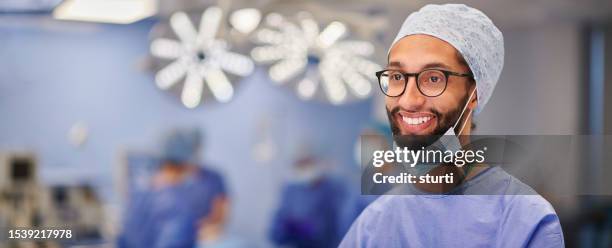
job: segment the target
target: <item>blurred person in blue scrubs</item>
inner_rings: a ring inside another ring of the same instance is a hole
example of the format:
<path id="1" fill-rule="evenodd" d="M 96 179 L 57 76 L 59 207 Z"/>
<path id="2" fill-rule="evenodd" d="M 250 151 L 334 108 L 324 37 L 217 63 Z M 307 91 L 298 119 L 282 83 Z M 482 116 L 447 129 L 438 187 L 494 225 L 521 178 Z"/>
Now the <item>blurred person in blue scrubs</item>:
<path id="1" fill-rule="evenodd" d="M 221 234 L 228 206 L 226 191 L 222 177 L 216 172 L 198 165 L 198 156 L 202 143 L 202 136 L 199 129 L 178 129 L 173 131 L 166 137 L 163 147 L 162 163 L 159 169 L 152 179 L 149 189 L 142 192 L 137 192 L 130 196 L 125 215 L 123 229 L 118 241 L 118 247 L 182 247 L 189 248 L 194 247 L 199 243 L 211 242 L 218 238 Z"/>
<path id="2" fill-rule="evenodd" d="M 299 158 L 294 164 L 293 177 L 284 187 L 280 201 L 280 205 L 273 218 L 270 230 L 270 238 L 276 245 L 284 247 L 336 247 L 355 217 L 350 204 L 350 194 L 345 183 L 338 178 L 332 176 L 323 166 L 319 158 L 311 155 L 306 155 Z"/>
<path id="3" fill-rule="evenodd" d="M 385 102 L 393 135 L 419 140 L 426 135 L 441 137 L 445 136 L 455 140 L 459 148 L 467 142 L 472 132 L 472 113 L 478 114 L 489 99 L 503 67 L 504 49 L 502 34 L 488 17 L 480 11 L 461 4 L 428 5 L 409 15 L 389 49 L 387 67 L 377 74 Z M 438 175 L 446 170 L 452 170 L 462 177 L 461 184 L 437 185 L 422 183 L 410 184 L 401 188 L 404 192 L 391 192 L 378 198 L 364 210 L 353 224 L 341 243 L 341 247 L 564 247 L 564 241 L 559 219 L 552 206 L 532 189 L 498 167 L 479 164 L 479 166 L 450 167 L 446 169 L 431 170 L 427 167 L 416 167 L 414 173 Z"/>

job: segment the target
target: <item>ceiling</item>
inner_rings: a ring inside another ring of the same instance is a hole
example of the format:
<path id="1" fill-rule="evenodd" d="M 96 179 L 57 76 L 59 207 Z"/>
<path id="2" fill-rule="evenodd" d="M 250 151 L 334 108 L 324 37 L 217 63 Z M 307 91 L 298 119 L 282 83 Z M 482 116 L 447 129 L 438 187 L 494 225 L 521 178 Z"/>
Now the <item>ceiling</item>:
<path id="1" fill-rule="evenodd" d="M 177 11 L 182 10 L 200 11 L 210 5 L 217 4 L 226 9 L 236 9 L 246 7 L 255 7 L 267 12 L 275 11 L 288 14 L 301 10 L 306 10 L 312 12 L 321 20 L 341 19 L 351 24 L 366 28 L 379 28 L 390 23 L 401 23 L 409 13 L 428 3 L 444 3 L 448 1 L 412 0 L 390 0 L 384 1 L 362 0 L 233 0 L 152 0 L 158 2 L 158 16 L 164 18 Z M 503 0 L 466 0 L 462 1 L 455 1 L 480 9 L 493 19 L 496 24 L 505 27 L 509 27 L 564 22 L 607 22 L 612 21 L 612 0 L 515 0 L 511 1 Z M 50 12 L 63 0 L 1 0 L 0 5 L 0 13 L 25 12 Z M 128 1 L 142 1 L 140 0 L 124 0 Z"/>

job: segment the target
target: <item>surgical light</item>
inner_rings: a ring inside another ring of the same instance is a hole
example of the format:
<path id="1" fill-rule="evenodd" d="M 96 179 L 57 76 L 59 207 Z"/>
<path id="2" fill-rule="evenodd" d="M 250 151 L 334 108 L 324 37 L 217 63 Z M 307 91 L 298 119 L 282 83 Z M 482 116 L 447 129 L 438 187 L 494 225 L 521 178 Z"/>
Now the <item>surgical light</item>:
<path id="1" fill-rule="evenodd" d="M 374 73 L 382 67 L 366 58 L 374 53 L 374 46 L 369 42 L 358 40 L 346 39 L 349 35 L 348 28 L 344 23 L 337 21 L 331 22 L 320 31 L 318 24 L 309 13 L 300 13 L 297 21 L 291 21 L 277 13 L 269 13 L 265 19 L 266 26 L 254 31 L 253 40 L 260 45 L 251 50 L 251 57 L 258 63 L 270 65 L 268 72 L 272 81 L 278 84 L 289 84 L 294 82 L 296 91 L 299 97 L 303 99 L 312 99 L 316 94 L 318 88 L 325 90 L 325 97 L 331 104 L 343 104 L 350 98 L 364 99 L 371 95 L 373 85 L 376 80 Z"/>
<path id="2" fill-rule="evenodd" d="M 150 48 L 152 55 L 160 59 L 173 61 L 157 72 L 155 78 L 157 86 L 161 89 L 166 90 L 171 88 L 184 78 L 183 88 L 181 94 L 181 101 L 187 108 L 195 108 L 200 104 L 203 97 L 203 93 L 207 88 L 218 102 L 227 102 L 233 97 L 234 88 L 227 76 L 226 72 L 242 77 L 249 75 L 254 70 L 254 65 L 249 57 L 228 51 L 228 41 L 217 38 L 217 34 L 223 19 L 223 11 L 218 7 L 214 6 L 206 9 L 202 15 L 198 31 L 185 12 L 177 12 L 170 17 L 170 26 L 179 40 L 164 38 L 159 38 L 152 41 Z"/>

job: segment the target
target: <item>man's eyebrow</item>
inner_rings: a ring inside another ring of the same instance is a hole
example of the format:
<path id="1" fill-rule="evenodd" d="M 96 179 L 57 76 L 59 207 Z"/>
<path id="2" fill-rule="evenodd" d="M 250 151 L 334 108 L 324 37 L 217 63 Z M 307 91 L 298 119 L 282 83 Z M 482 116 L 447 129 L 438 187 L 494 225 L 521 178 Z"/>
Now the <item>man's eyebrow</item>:
<path id="1" fill-rule="evenodd" d="M 389 62 L 387 66 L 388 67 L 397 67 L 401 68 L 402 67 L 402 63 L 397 61 L 391 61 L 393 62 Z"/>
<path id="2" fill-rule="evenodd" d="M 429 69 L 436 68 L 447 69 L 451 69 L 451 67 L 446 64 L 440 62 L 437 62 L 433 63 L 429 63 L 425 65 L 424 65 L 422 69 Z"/>

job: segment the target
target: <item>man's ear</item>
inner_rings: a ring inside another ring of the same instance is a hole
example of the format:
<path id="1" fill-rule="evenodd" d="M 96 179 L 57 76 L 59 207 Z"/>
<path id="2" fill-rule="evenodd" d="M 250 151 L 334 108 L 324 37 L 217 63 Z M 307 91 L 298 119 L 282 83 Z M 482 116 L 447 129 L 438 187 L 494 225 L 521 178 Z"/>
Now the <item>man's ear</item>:
<path id="1" fill-rule="evenodd" d="M 468 107 L 470 110 L 474 110 L 477 106 L 478 102 L 478 90 L 476 89 L 475 88 L 474 95 L 470 101 L 468 105 Z"/>

